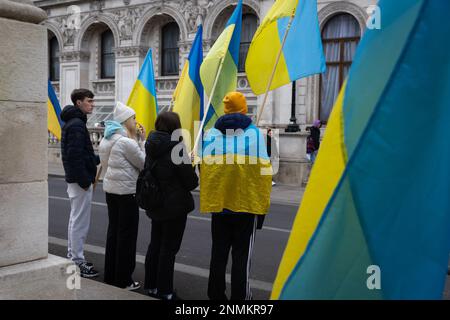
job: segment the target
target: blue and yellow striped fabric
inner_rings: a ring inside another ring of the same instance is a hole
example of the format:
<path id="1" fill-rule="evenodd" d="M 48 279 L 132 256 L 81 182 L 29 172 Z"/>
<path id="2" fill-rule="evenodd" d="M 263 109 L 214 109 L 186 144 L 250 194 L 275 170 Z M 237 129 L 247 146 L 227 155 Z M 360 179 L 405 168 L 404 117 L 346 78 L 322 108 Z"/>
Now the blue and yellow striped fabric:
<path id="1" fill-rule="evenodd" d="M 63 123 L 60 118 L 61 108 L 58 100 L 51 83 L 48 79 L 48 98 L 47 102 L 48 114 L 48 131 L 52 133 L 58 140 L 61 140 L 61 130 Z"/>
<path id="2" fill-rule="evenodd" d="M 236 90 L 241 32 L 242 20 L 242 0 L 239 0 L 238 4 L 223 31 L 207 54 L 201 66 L 200 73 L 201 79 L 206 93 L 210 98 L 215 80 L 218 74 L 218 81 L 215 90 L 211 99 L 211 104 L 208 110 L 205 121 L 204 129 L 208 129 L 212 127 L 218 118 L 224 114 L 224 108 L 223 99 L 227 93 Z M 219 76 L 218 73 L 223 59 L 223 66 Z"/>
<path id="3" fill-rule="evenodd" d="M 380 4 L 382 25 L 380 30 L 367 30 L 360 44 L 347 81 L 336 102 L 317 158 L 273 287 L 272 298 L 287 299 L 441 299 L 444 287 L 450 248 L 450 178 L 450 145 L 446 139 L 450 134 L 450 54 L 450 43 L 441 41 L 450 35 L 450 21 L 446 16 L 450 9 L 450 2 L 429 0 L 381 0 Z M 380 288 L 371 288 L 368 284 L 372 265 L 379 267 Z"/>
<path id="4" fill-rule="evenodd" d="M 253 92 L 258 95 L 265 93 L 280 50 L 282 54 L 275 70 L 275 74 L 269 90 L 275 89 L 298 79 L 315 74 L 325 72 L 326 68 L 318 21 L 316 0 L 277 0 L 268 13 L 257 30 L 251 43 L 246 61 L 246 73 Z M 291 17 L 295 11 L 295 14 L 283 48 L 281 48 L 283 39 Z"/>
<path id="5" fill-rule="evenodd" d="M 200 209 L 201 213 L 221 212 L 226 209 L 236 212 L 247 212 L 257 214 L 267 214 L 270 204 L 270 197 L 272 182 L 272 169 L 266 148 L 265 140 L 259 129 L 252 124 L 244 131 L 231 135 L 224 135 L 215 128 L 210 129 L 203 142 L 202 161 L 200 172 L 201 187 L 200 192 Z"/>
<path id="6" fill-rule="evenodd" d="M 149 49 L 131 93 L 128 100 L 127 105 L 134 109 L 136 113 L 136 121 L 145 128 L 147 136 L 152 129 L 153 131 L 158 111 L 156 91 L 153 66 L 152 57 L 152 50 Z"/>
<path id="7" fill-rule="evenodd" d="M 174 103 L 173 111 L 179 114 L 181 122 L 182 128 L 190 132 L 190 137 L 185 137 L 184 141 L 190 151 L 194 143 L 196 132 L 195 123 L 201 121 L 203 114 L 203 104 L 204 92 L 200 77 L 200 67 L 203 60 L 202 29 L 203 30 L 202 26 L 200 24 L 189 55 L 185 63 L 179 82 L 173 95 Z"/>

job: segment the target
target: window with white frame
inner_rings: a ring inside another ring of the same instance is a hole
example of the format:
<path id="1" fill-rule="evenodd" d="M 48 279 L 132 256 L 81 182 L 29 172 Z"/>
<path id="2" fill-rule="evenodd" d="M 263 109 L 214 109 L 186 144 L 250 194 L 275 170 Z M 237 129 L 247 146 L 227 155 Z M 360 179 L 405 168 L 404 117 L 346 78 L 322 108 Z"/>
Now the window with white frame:
<path id="1" fill-rule="evenodd" d="M 320 97 L 319 101 L 320 105 L 319 113 L 319 117 L 323 122 L 327 122 L 332 109 L 341 88 L 347 76 L 353 60 L 361 35 L 361 31 L 357 20 L 350 14 L 346 13 L 342 13 L 334 16 L 326 23 L 323 29 L 322 34 L 323 45 L 325 54 L 327 69 L 326 73 L 321 75 L 320 86 Z"/>

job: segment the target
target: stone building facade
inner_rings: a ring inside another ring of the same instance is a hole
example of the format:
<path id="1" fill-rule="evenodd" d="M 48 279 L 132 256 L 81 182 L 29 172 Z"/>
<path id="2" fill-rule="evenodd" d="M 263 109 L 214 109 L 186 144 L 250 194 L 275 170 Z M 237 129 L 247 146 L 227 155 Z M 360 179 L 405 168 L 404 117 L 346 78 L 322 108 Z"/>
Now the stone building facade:
<path id="1" fill-rule="evenodd" d="M 167 108 L 193 41 L 198 26 L 201 22 L 204 28 L 203 43 L 205 55 L 224 27 L 236 4 L 236 0 L 40 0 L 33 3 L 47 12 L 48 18 L 43 24 L 48 28 L 49 66 L 49 76 L 62 105 L 70 104 L 70 93 L 74 88 L 85 87 L 95 92 L 97 108 L 87 124 L 93 128 L 96 123 L 111 118 L 114 104 L 118 100 L 126 102 L 148 49 L 152 47 L 159 109 Z M 358 43 L 365 30 L 368 17 L 367 8 L 377 3 L 377 0 L 318 0 L 318 12 L 328 69 L 327 74 L 308 77 L 271 92 L 260 125 L 280 129 L 278 139 L 279 170 L 275 180 L 289 184 L 300 184 L 307 175 L 305 128 L 319 118 L 325 123 L 337 94 L 350 66 Z M 263 98 L 252 94 L 242 66 L 249 43 L 258 25 L 274 2 L 273 0 L 244 0 L 243 25 L 240 56 L 242 60 L 238 77 L 237 89 L 245 94 L 249 103 L 249 114 L 254 117 Z M 300 126 L 301 132 L 285 132 L 285 128 L 295 121 Z"/>

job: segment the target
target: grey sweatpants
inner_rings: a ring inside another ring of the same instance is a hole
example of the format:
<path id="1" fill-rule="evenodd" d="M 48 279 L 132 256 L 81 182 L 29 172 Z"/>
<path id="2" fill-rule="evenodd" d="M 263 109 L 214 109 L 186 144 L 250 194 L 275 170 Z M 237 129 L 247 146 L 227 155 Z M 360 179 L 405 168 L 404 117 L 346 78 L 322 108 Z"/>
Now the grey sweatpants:
<path id="1" fill-rule="evenodd" d="M 71 210 L 68 227 L 68 253 L 67 257 L 77 264 L 79 264 L 86 261 L 84 255 L 84 244 L 89 230 L 91 211 L 91 205 L 93 190 L 92 184 L 87 192 L 76 183 L 68 184 L 67 192 L 70 199 Z"/>

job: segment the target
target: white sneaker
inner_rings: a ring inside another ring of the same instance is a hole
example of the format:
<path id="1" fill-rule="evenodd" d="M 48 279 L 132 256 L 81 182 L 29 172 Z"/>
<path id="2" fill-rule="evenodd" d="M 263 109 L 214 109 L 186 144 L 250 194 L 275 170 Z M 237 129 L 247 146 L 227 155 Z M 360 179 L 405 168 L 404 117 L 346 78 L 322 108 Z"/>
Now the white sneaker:
<path id="1" fill-rule="evenodd" d="M 272 182 L 272 186 L 276 185 L 276 184 L 273 180 Z"/>

